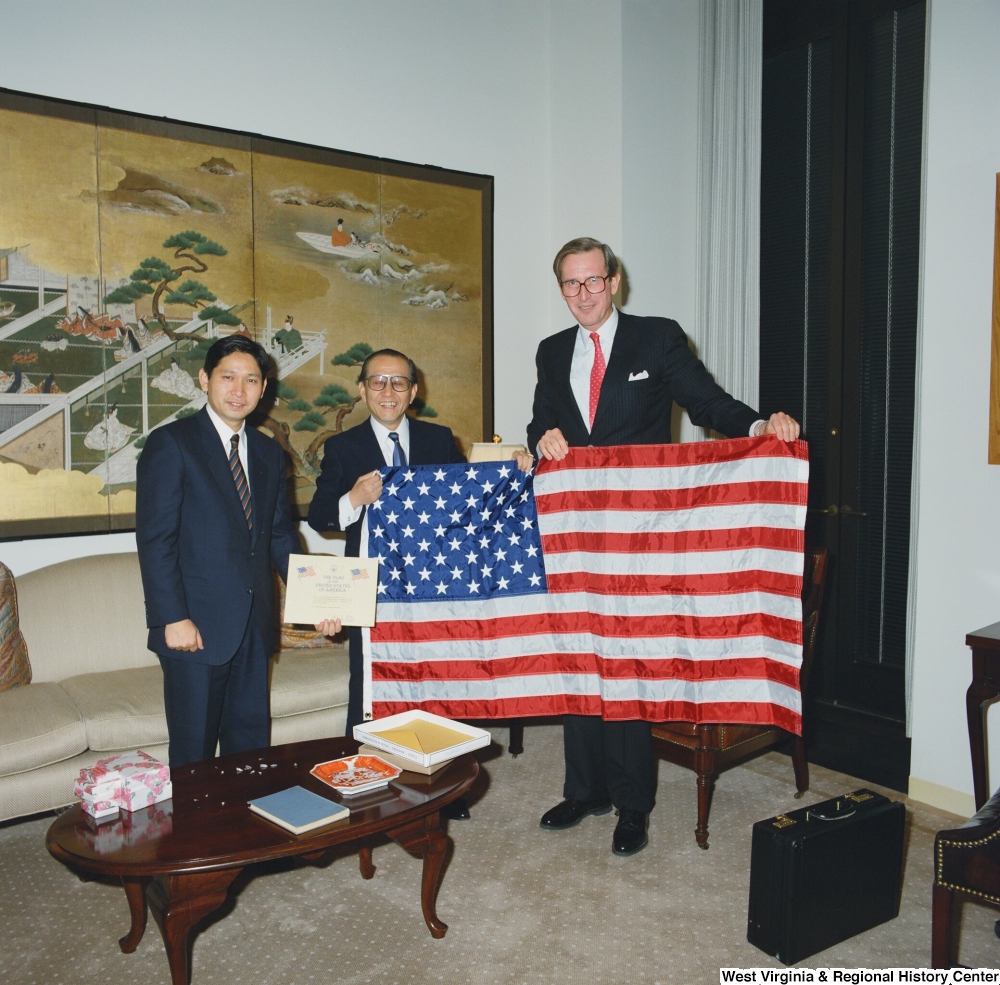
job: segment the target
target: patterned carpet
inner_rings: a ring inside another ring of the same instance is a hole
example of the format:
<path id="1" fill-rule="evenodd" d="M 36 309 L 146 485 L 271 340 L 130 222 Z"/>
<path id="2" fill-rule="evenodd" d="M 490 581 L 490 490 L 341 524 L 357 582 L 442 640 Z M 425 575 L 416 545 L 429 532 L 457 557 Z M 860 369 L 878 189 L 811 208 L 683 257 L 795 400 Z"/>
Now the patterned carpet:
<path id="1" fill-rule="evenodd" d="M 450 824 L 455 847 L 438 894 L 438 915 L 451 927 L 442 942 L 430 938 L 419 908 L 420 863 L 389 842 L 374 848 L 375 876 L 369 883 L 360 878 L 356 854 L 310 864 L 262 867 L 246 872 L 232 885 L 228 904 L 199 928 L 193 947 L 193 984 L 242 983 L 433 985 L 527 985 L 569 982 L 716 983 L 720 966 L 781 966 L 745 941 L 751 823 L 865 785 L 820 767 L 811 767 L 812 788 L 803 801 L 795 801 L 790 759 L 773 752 L 722 775 L 717 785 L 710 821 L 710 851 L 700 851 L 695 844 L 696 791 L 693 774 L 661 762 L 657 806 L 651 817 L 649 848 L 630 859 L 616 858 L 609 851 L 615 816 L 590 817 L 569 832 L 547 833 L 537 827 L 541 814 L 560 799 L 562 777 L 561 728 L 542 724 L 526 729 L 525 753 L 515 760 L 499 749 L 507 730 L 495 730 L 469 821 Z M 82 881 L 47 854 L 43 841 L 51 816 L 0 827 L 0 978 L 7 983 L 46 985 L 131 982 L 168 983 L 170 978 L 162 941 L 152 919 L 135 954 L 121 955 L 116 939 L 128 929 L 128 909 L 120 886 Z M 804 961 L 804 965 L 849 967 L 930 966 L 932 847 L 935 831 L 958 823 L 952 816 L 911 803 L 902 907 L 899 918 Z M 967 903 L 959 959 L 971 967 L 1000 965 L 1000 942 L 992 934 L 996 911 Z"/>

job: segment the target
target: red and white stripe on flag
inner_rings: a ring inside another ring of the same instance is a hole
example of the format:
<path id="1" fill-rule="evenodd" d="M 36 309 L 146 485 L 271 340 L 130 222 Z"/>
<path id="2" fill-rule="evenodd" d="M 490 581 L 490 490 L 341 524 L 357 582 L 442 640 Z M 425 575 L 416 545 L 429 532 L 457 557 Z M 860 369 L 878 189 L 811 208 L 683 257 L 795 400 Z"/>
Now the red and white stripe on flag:
<path id="1" fill-rule="evenodd" d="M 573 448 L 562 462 L 542 461 L 533 481 L 548 593 L 481 600 L 449 599 L 415 605 L 380 603 L 370 642 L 371 704 L 376 719 L 414 706 L 455 718 L 498 718 L 576 713 L 616 719 L 774 724 L 801 733 L 799 677 L 802 649 L 801 595 L 808 474 L 807 445 L 768 437 L 684 444 Z"/>

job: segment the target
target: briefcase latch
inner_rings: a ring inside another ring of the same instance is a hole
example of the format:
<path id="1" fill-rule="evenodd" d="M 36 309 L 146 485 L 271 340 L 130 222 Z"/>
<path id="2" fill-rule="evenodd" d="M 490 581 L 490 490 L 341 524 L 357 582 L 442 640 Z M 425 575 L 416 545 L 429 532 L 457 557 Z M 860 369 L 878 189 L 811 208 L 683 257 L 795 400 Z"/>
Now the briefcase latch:
<path id="1" fill-rule="evenodd" d="M 797 822 L 783 814 L 779 814 L 772 823 L 775 828 L 782 829 L 793 825 Z"/>
<path id="2" fill-rule="evenodd" d="M 845 795 L 845 799 L 850 800 L 855 803 L 861 803 L 873 798 L 871 793 L 854 792 Z"/>

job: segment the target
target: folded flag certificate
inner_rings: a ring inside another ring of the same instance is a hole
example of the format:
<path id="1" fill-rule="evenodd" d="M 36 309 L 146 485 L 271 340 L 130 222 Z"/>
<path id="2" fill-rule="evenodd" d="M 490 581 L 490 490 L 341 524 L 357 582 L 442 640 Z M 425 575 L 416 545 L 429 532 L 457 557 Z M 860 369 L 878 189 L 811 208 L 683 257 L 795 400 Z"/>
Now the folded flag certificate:
<path id="1" fill-rule="evenodd" d="M 366 634 L 366 694 L 376 718 L 415 708 L 458 719 L 583 714 L 609 719 L 774 724 L 800 734 L 801 595 L 808 474 L 807 445 L 763 437 L 687 444 L 574 448 L 562 462 L 542 461 L 535 474 L 524 474 L 511 461 L 386 469 L 382 496 L 366 513 L 368 554 L 379 561 L 377 624 Z"/>
<path id="2" fill-rule="evenodd" d="M 468 741 L 469 735 L 434 723 L 417 719 L 406 725 L 371 733 L 384 739 L 420 753 L 433 753 Z"/>

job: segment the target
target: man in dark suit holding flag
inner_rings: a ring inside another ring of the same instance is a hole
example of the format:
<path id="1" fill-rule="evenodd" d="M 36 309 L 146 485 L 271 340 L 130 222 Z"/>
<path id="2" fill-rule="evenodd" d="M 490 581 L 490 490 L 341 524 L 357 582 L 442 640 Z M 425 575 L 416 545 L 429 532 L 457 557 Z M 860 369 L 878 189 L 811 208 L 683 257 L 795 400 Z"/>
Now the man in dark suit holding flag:
<path id="1" fill-rule="evenodd" d="M 686 408 L 694 424 L 718 430 L 732 438 L 774 433 L 784 441 L 798 438 L 799 424 L 783 413 L 762 421 L 754 410 L 725 393 L 691 351 L 681 327 L 673 320 L 632 316 L 618 310 L 611 301 L 620 284 L 619 262 L 610 247 L 590 237 L 569 241 L 557 254 L 552 266 L 563 298 L 578 324 L 543 340 L 536 355 L 537 378 L 532 420 L 527 429 L 528 449 L 547 459 L 563 460 L 570 447 L 670 443 L 673 401 Z M 613 852 L 623 856 L 633 855 L 647 845 L 648 818 L 655 796 L 655 763 L 648 721 L 605 721 L 595 716 L 565 715 L 564 720 L 565 785 L 562 802 L 542 816 L 541 828 L 556 831 L 577 825 L 585 816 L 617 809 L 619 819 L 613 836 Z M 517 464 L 530 469 L 532 459 L 521 454 Z"/>
<path id="2" fill-rule="evenodd" d="M 368 421 L 330 438 L 325 442 L 322 469 L 308 515 L 309 525 L 319 532 L 342 531 L 346 533 L 345 555 L 356 558 L 361 552 L 361 529 L 366 507 L 378 499 L 382 491 L 381 468 L 395 465 L 464 463 L 465 459 L 457 447 L 451 429 L 408 417 L 406 412 L 416 396 L 418 387 L 415 363 L 401 352 L 386 348 L 370 354 L 362 365 L 358 380 L 359 394 L 371 413 Z M 353 727 L 363 721 L 363 663 L 361 628 L 351 627 L 349 639 L 350 672 L 347 735 L 353 736 Z"/>

